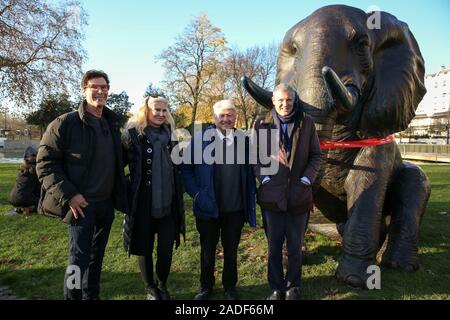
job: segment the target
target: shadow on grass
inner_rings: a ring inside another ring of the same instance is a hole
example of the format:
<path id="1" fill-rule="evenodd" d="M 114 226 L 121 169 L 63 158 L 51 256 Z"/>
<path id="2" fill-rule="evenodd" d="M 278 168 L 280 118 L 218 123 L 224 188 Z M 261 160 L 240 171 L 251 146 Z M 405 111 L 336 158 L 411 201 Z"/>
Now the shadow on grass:
<path id="1" fill-rule="evenodd" d="M 20 298 L 24 298 L 36 300 L 59 300 L 63 299 L 63 285 L 65 268 L 55 268 L 53 269 L 6 270 L 0 273 L 0 283 L 9 287 Z M 109 272 L 103 271 L 101 277 L 100 287 L 101 291 L 100 295 L 103 300 L 127 299 L 132 300 L 145 300 L 146 296 L 143 283 L 138 272 Z M 170 274 L 168 285 L 169 292 L 175 300 L 193 300 L 198 291 L 198 279 L 187 273 L 179 272 Z M 251 300 L 260 300 L 265 293 L 268 293 L 268 285 L 253 285 L 249 286 L 238 287 L 239 298 Z M 211 296 L 211 300 L 219 300 L 223 299 L 223 290 L 220 286 L 216 286 Z"/>
<path id="2" fill-rule="evenodd" d="M 337 282 L 333 275 L 304 276 L 302 280 L 301 300 L 322 299 L 416 299 L 422 297 L 443 299 L 450 298 L 448 284 L 450 280 L 450 275 L 446 275 L 446 279 L 442 279 L 443 275 L 434 274 L 423 268 L 413 273 L 406 273 L 399 271 L 381 268 L 382 290 L 371 290 L 355 289 Z M 19 298 L 59 300 L 63 298 L 63 288 L 64 268 L 50 269 L 8 270 L 0 273 L 0 283 L 10 287 Z M 144 287 L 139 274 L 135 272 L 102 272 L 101 285 L 101 297 L 105 300 L 123 299 L 128 300 L 145 300 Z M 188 273 L 175 272 L 170 275 L 168 286 L 169 290 L 174 299 L 192 300 L 197 292 L 198 286 L 198 277 Z M 269 285 L 265 284 L 245 285 L 237 287 L 239 298 L 245 300 L 262 300 L 270 293 Z M 210 300 L 223 300 L 223 289 L 217 282 Z M 432 257 L 440 260 L 444 256 L 448 257 L 448 251 L 442 253 L 421 255 L 421 261 Z"/>
<path id="3" fill-rule="evenodd" d="M 306 300 L 317 299 L 450 299 L 450 245 L 447 230 L 450 219 L 450 214 L 442 214 L 434 210 L 427 213 L 422 223 L 419 259 L 422 267 L 417 272 L 409 273 L 382 268 L 381 273 L 382 290 L 371 291 L 352 288 L 337 282 L 333 275 L 342 250 L 341 246 L 320 240 L 318 246 L 303 252 L 303 276 L 301 294 L 301 298 Z M 9 286 L 19 297 L 25 297 L 29 299 L 63 299 L 63 289 L 64 267 L 49 268 L 45 269 L 33 268 L 26 269 L 27 260 L 17 256 L 11 259 L 5 258 L 0 262 L 0 284 Z M 140 300 L 145 299 L 144 287 L 138 272 L 112 272 L 108 271 L 102 272 L 101 289 L 101 295 L 103 299 L 119 299 Z M 199 285 L 198 270 L 187 272 L 187 266 L 181 266 L 177 272 L 173 271 L 169 276 L 168 288 L 175 299 L 192 300 L 198 290 Z M 265 279 L 265 275 L 256 275 L 245 281 L 245 285 L 238 285 L 238 292 L 240 299 L 249 300 L 261 300 L 270 293 L 269 285 L 265 281 L 261 282 L 261 276 Z M 220 279 L 217 277 L 215 290 L 211 299 L 220 300 L 224 297 Z M 198 256 L 194 267 L 199 267 Z M 23 222 L 21 218 L 16 221 Z M 450 207 L 450 202 L 445 203 Z"/>
<path id="4" fill-rule="evenodd" d="M 302 266 L 317 266 L 327 262 L 327 258 L 332 257 L 338 257 L 341 251 L 341 246 L 320 246 L 319 248 L 312 250 L 306 250 L 302 251 Z"/>

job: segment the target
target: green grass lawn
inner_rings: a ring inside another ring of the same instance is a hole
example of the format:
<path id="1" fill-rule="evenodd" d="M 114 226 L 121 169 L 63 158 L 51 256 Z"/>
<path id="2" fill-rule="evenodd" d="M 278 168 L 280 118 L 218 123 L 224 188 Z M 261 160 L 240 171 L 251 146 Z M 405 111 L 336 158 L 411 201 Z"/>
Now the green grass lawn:
<path id="1" fill-rule="evenodd" d="M 422 223 L 419 254 L 422 269 L 414 273 L 405 273 L 382 268 L 381 279 L 381 290 L 363 290 L 350 288 L 337 282 L 333 276 L 341 250 L 339 243 L 317 234 L 308 231 L 304 255 L 302 299 L 450 299 L 450 192 L 450 165 L 423 165 L 432 183 L 432 192 L 427 211 Z M 63 294 L 63 280 L 67 256 L 67 226 L 58 220 L 41 216 L 20 216 L 7 217 L 2 214 L 12 207 L 7 203 L 7 197 L 15 178 L 17 165 L 0 164 L 0 285 L 8 285 L 18 296 L 33 299 L 61 299 Z M 128 258 L 122 247 L 122 213 L 117 213 L 106 252 L 101 281 L 101 295 L 103 299 L 144 299 L 145 297 L 135 257 Z M 266 277 L 266 258 L 267 246 L 262 228 L 251 229 L 246 226 L 239 250 L 239 274 L 238 291 L 241 299 L 261 299 L 269 293 Z M 186 196 L 186 216 L 187 232 L 186 241 L 175 252 L 168 284 L 169 291 L 177 299 L 192 299 L 199 286 L 199 237 L 196 231 L 191 209 L 191 200 Z M 222 299 L 221 280 L 222 262 L 220 248 L 217 258 L 216 290 L 212 299 Z"/>

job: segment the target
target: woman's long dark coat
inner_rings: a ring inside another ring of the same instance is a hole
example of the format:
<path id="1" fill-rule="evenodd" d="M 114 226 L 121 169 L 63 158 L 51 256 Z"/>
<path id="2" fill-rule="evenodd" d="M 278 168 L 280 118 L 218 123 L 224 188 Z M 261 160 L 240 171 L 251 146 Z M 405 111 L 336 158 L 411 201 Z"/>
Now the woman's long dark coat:
<path id="1" fill-rule="evenodd" d="M 127 190 L 129 205 L 129 212 L 125 214 L 123 231 L 124 241 L 124 249 L 130 254 L 131 241 L 133 237 L 133 231 L 136 213 L 138 206 L 139 190 L 142 177 L 142 165 L 143 153 L 141 140 L 142 138 L 134 127 L 125 132 L 122 139 L 124 151 L 124 163 L 129 165 L 130 172 L 127 176 Z M 174 189 L 173 209 L 176 226 L 176 248 L 180 243 L 180 234 L 185 238 L 185 215 L 183 197 L 183 188 L 178 165 L 173 165 Z M 170 144 L 170 153 L 177 143 L 172 141 Z M 168 126 L 164 124 L 163 127 L 171 136 L 170 130 Z"/>

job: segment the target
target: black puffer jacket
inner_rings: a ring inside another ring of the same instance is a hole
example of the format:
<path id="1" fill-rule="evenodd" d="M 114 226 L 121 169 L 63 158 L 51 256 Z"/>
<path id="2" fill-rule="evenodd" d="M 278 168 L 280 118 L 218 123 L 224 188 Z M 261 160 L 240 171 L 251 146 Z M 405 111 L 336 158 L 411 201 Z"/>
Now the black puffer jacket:
<path id="1" fill-rule="evenodd" d="M 64 217 L 69 209 L 68 202 L 72 197 L 79 193 L 83 194 L 84 186 L 90 171 L 94 147 L 95 132 L 86 120 L 86 101 L 82 102 L 78 110 L 60 116 L 50 123 L 40 143 L 37 158 L 36 172 L 42 184 L 41 197 L 38 210 L 41 214 L 53 216 Z M 113 139 L 116 162 L 114 185 L 112 197 L 114 201 L 114 207 L 118 210 L 124 212 L 128 211 L 126 195 L 126 183 L 124 173 L 122 150 L 120 135 L 120 117 L 104 106 L 103 115 L 108 123 Z"/>
<path id="2" fill-rule="evenodd" d="M 130 211 L 124 216 L 124 227 L 123 231 L 124 241 L 124 247 L 129 255 L 130 251 L 131 240 L 133 236 L 133 231 L 138 201 L 139 190 L 142 178 L 142 161 L 143 157 L 140 137 L 136 129 L 132 128 L 125 131 L 122 138 L 124 161 L 125 165 L 128 164 L 130 173 L 127 177 L 127 191 Z M 173 165 L 174 170 L 173 174 L 174 180 L 174 199 L 173 205 L 177 231 L 176 240 L 176 248 L 180 243 L 180 233 L 185 239 L 185 214 L 183 198 L 183 188 L 180 171 L 178 165 Z M 177 143 L 171 142 L 170 153 Z M 170 129 L 165 124 L 164 127 L 168 131 L 170 137 Z"/>

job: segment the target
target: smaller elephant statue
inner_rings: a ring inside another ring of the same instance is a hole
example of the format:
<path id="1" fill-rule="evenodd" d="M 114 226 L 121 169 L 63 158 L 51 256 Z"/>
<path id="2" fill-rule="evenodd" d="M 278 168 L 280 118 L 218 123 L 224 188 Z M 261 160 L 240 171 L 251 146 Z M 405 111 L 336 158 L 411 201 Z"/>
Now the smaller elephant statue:
<path id="1" fill-rule="evenodd" d="M 321 142 L 336 143 L 355 142 L 352 148 L 323 149 L 324 162 L 314 188 L 314 205 L 328 218 L 336 223 L 343 240 L 343 251 L 336 273 L 338 279 L 352 286 L 366 288 L 369 276 L 368 267 L 377 264 L 376 256 L 388 235 L 388 242 L 381 261 L 382 265 L 409 271 L 419 268 L 418 252 L 419 226 L 430 195 L 430 185 L 427 177 L 419 166 L 403 161 L 398 147 L 392 138 L 392 134 L 406 129 L 415 114 L 415 110 L 426 92 L 424 85 L 424 63 L 417 43 L 407 25 L 388 13 L 380 12 L 380 28 L 371 29 L 366 25 L 370 14 L 350 6 L 334 5 L 321 8 L 292 27 L 286 34 L 279 51 L 276 83 L 288 83 L 297 90 L 303 110 L 313 118 Z M 249 94 L 260 104 L 272 109 L 272 92 L 262 89 L 245 76 L 242 81 Z M 357 146 L 369 140 L 381 142 L 373 145 Z"/>

